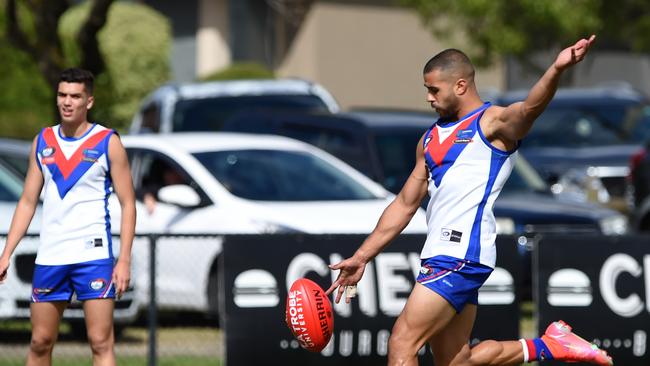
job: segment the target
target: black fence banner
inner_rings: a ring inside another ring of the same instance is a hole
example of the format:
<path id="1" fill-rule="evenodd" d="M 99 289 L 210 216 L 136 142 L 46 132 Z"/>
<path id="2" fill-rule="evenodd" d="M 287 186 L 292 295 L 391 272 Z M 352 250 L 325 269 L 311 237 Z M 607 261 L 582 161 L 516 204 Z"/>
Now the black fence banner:
<path id="1" fill-rule="evenodd" d="M 353 254 L 366 235 L 273 235 L 269 236 L 249 235 L 226 236 L 220 266 L 220 301 L 222 312 L 221 324 L 225 330 L 226 344 L 226 364 L 231 365 L 257 364 L 261 360 L 267 360 L 271 364 L 298 364 L 305 361 L 312 365 L 370 365 L 385 364 L 388 339 L 394 322 L 404 306 L 420 267 L 419 252 L 424 242 L 425 235 L 401 235 L 366 267 L 363 279 L 358 285 L 358 295 L 351 304 L 334 304 L 334 336 L 328 346 L 320 353 L 312 353 L 300 348 L 285 323 L 286 291 L 297 278 L 306 277 L 314 281 L 326 290 L 338 274 L 328 269 L 328 264 L 337 262 Z M 484 339 L 517 339 L 519 331 L 519 313 L 515 280 L 520 277 L 521 262 L 513 236 L 498 239 L 499 259 L 495 271 L 480 292 L 478 316 L 472 337 L 473 341 Z M 429 352 L 423 349 L 419 361 L 431 364 L 432 358 Z"/>
<path id="2" fill-rule="evenodd" d="M 648 336 L 650 332 L 650 236 L 638 236 L 607 237 L 603 236 L 585 237 L 546 236 L 537 245 L 533 260 L 538 276 L 534 281 L 535 295 L 538 312 L 538 328 L 541 332 L 553 321 L 561 319 L 571 325 L 576 333 L 605 350 L 612 356 L 616 365 L 650 365 L 650 353 L 648 349 Z"/>

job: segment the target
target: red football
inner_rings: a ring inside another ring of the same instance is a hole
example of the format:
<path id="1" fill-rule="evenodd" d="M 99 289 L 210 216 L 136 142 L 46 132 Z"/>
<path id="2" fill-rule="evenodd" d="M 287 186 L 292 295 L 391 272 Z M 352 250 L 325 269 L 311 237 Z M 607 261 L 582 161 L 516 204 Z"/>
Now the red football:
<path id="1" fill-rule="evenodd" d="M 328 344 L 333 332 L 333 316 L 331 304 L 323 289 L 317 283 L 305 278 L 300 278 L 293 283 L 288 292 L 286 307 L 286 321 L 291 331 L 302 347 L 313 352 L 319 352 Z"/>

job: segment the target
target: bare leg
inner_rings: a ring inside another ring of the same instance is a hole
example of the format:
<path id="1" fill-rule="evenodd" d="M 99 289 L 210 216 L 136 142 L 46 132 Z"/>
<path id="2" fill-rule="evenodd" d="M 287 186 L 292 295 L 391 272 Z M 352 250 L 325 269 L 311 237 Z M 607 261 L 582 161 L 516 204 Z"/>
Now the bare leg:
<path id="1" fill-rule="evenodd" d="M 438 333 L 450 323 L 456 314 L 454 308 L 441 296 L 420 284 L 416 283 L 402 312 L 394 325 L 388 345 L 388 365 L 417 365 L 417 352 L 431 337 Z"/>
<path id="2" fill-rule="evenodd" d="M 50 302 L 32 303 L 30 306 L 32 329 L 32 334 L 30 346 L 26 364 L 29 366 L 44 366 L 51 365 L 52 361 L 52 351 L 58 336 L 58 329 L 61 317 L 63 312 L 67 306 L 67 302 L 61 301 L 59 302 Z"/>
<path id="3" fill-rule="evenodd" d="M 114 300 L 110 299 L 94 299 L 84 301 L 83 305 L 86 322 L 88 338 L 93 355 L 93 366 L 112 366 L 116 365 L 114 350 L 113 318 Z"/>
<path id="4" fill-rule="evenodd" d="M 499 366 L 516 365 L 520 364 L 524 361 L 522 344 L 518 341 L 501 341 L 488 340 L 481 342 L 472 348 L 466 343 L 461 350 L 451 362 L 449 365 L 454 366 L 465 366 L 490 365 Z"/>
<path id="5" fill-rule="evenodd" d="M 476 316 L 477 306 L 472 304 L 467 304 L 460 314 L 456 315 L 442 331 L 432 336 L 429 340 L 429 344 L 433 353 L 435 366 L 448 366 L 454 358 L 468 343 Z"/>

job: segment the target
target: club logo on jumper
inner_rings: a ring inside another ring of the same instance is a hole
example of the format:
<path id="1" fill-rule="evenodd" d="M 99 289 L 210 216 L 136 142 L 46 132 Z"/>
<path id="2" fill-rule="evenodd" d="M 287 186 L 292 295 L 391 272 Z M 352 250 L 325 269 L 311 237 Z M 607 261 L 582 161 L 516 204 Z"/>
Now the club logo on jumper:
<path id="1" fill-rule="evenodd" d="M 47 146 L 41 150 L 41 159 L 43 164 L 51 164 L 55 163 L 55 161 L 54 154 L 56 150 L 55 147 L 49 146 Z"/>
<path id="2" fill-rule="evenodd" d="M 51 293 L 54 290 L 51 288 L 35 288 L 34 287 L 33 292 L 35 295 L 43 295 Z"/>
<path id="3" fill-rule="evenodd" d="M 106 283 L 103 278 L 102 280 L 100 277 L 100 279 L 96 279 L 90 282 L 90 288 L 94 290 L 99 290 L 103 289 L 106 285 Z"/>
<path id="4" fill-rule="evenodd" d="M 457 131 L 456 138 L 454 141 L 455 144 L 465 144 L 473 142 L 472 137 L 474 133 L 475 132 L 471 129 L 467 129 L 463 130 Z"/>
<path id="5" fill-rule="evenodd" d="M 452 229 L 442 228 L 441 233 L 440 240 L 460 243 L 462 235 L 462 232 L 456 231 Z"/>
<path id="6" fill-rule="evenodd" d="M 83 156 L 82 160 L 84 161 L 91 162 L 93 163 L 97 161 L 101 155 L 101 152 L 97 150 L 91 149 L 84 149 L 83 152 Z"/>

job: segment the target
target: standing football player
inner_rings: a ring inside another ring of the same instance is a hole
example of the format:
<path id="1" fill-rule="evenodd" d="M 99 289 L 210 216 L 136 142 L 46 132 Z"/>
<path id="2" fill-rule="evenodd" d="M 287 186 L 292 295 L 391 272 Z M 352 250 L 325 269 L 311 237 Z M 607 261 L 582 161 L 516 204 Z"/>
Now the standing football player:
<path id="1" fill-rule="evenodd" d="M 22 195 L 17 205 L 4 249 L 0 258 L 0 282 L 6 278 L 11 256 L 29 226 L 43 190 L 43 214 L 40 240 L 34 272 L 31 311 L 32 336 L 26 365 L 50 365 L 62 314 L 75 292 L 78 300 L 82 301 L 90 346 L 94 365 L 115 365 L 113 322 L 114 299 L 127 289 L 130 279 L 131 249 L 135 225 L 135 207 L 134 192 L 126 152 L 115 131 L 88 121 L 87 116 L 93 105 L 93 75 L 85 70 L 74 68 L 61 72 L 56 99 L 61 123 L 44 129 L 34 138 L 29 166 Z M 121 206 L 120 249 L 119 258 L 116 264 L 113 252 L 108 199 L 113 190 L 117 194 Z"/>

